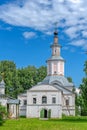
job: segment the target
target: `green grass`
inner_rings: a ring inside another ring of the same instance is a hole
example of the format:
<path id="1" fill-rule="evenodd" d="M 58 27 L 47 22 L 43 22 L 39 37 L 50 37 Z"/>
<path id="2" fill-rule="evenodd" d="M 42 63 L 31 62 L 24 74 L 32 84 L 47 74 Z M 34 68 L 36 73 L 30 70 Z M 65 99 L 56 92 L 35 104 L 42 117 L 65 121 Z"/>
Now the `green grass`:
<path id="1" fill-rule="evenodd" d="M 0 126 L 0 130 L 87 130 L 87 117 L 85 118 L 86 117 L 81 118 L 77 117 L 79 118 L 76 117 L 76 118 L 69 117 L 71 118 L 62 119 L 64 120 L 55 119 L 47 120 L 31 119 L 21 118 L 16 120 L 16 119 L 11 120 L 7 120 L 4 124 L 3 126 Z"/>

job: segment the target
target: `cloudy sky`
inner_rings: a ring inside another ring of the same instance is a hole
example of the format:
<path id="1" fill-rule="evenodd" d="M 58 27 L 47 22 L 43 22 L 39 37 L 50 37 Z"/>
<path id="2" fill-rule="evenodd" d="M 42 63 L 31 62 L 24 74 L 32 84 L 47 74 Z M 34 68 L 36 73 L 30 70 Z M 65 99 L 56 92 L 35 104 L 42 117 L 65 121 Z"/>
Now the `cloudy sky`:
<path id="1" fill-rule="evenodd" d="M 77 87 L 81 82 L 83 75 L 84 77 L 83 69 L 85 60 L 87 60 L 87 54 L 86 56 L 85 52 L 87 49 L 87 0 L 0 0 L 0 60 L 11 60 L 15 62 L 18 68 L 20 67 L 24 67 L 29 65 L 33 65 L 37 67 L 39 67 L 42 65 L 46 65 L 45 61 L 50 57 L 51 53 L 50 45 L 52 44 L 53 40 L 53 32 L 55 28 L 55 23 L 57 23 L 58 30 L 59 36 L 59 42 L 62 46 L 61 54 L 64 59 L 66 60 L 65 67 L 65 75 L 68 76 L 72 77 L 73 81 Z"/>

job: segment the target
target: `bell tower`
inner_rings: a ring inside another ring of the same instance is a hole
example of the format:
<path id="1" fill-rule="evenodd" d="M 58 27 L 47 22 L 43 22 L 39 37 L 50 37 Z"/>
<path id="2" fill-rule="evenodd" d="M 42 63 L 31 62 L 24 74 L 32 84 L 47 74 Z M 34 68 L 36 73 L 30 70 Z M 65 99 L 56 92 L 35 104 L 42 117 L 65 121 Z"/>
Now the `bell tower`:
<path id="1" fill-rule="evenodd" d="M 58 76 L 59 75 L 64 76 L 64 60 L 61 56 L 60 52 L 61 50 L 61 46 L 58 41 L 58 33 L 56 29 L 54 32 L 54 40 L 52 45 L 51 46 L 52 50 L 52 54 L 51 58 L 47 60 L 47 75 L 49 76 L 53 75 L 51 76 L 56 75 Z"/>

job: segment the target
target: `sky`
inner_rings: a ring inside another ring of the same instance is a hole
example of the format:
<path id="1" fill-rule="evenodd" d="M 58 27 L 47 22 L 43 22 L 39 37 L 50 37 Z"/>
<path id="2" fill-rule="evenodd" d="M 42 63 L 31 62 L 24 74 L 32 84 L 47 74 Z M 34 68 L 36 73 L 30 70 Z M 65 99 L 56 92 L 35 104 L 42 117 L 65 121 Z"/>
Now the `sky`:
<path id="1" fill-rule="evenodd" d="M 82 79 L 85 75 L 83 71 L 85 61 L 87 60 L 87 56 L 85 53 L 87 50 L 87 0 L 0 0 L 0 61 L 4 60 L 8 60 L 12 61 L 16 64 L 17 68 L 26 67 L 30 65 L 36 66 L 37 68 L 41 66 L 46 66 L 46 61 L 51 55 L 51 50 L 50 46 L 53 42 L 53 33 L 55 29 L 55 23 L 57 23 L 58 33 L 59 43 L 60 43 L 62 47 L 61 51 L 61 55 L 65 60 L 65 76 L 68 77 L 72 77 L 74 85 L 78 88 L 82 81 Z"/>

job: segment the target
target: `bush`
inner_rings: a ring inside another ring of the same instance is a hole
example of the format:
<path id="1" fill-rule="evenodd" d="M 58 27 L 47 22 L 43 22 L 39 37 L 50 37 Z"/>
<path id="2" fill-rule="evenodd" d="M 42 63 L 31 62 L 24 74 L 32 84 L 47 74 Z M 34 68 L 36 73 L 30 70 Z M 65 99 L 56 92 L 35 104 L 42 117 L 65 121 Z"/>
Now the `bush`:
<path id="1" fill-rule="evenodd" d="M 7 115 L 6 110 L 6 108 L 4 106 L 0 105 L 0 125 L 2 125 L 5 121 Z"/>

